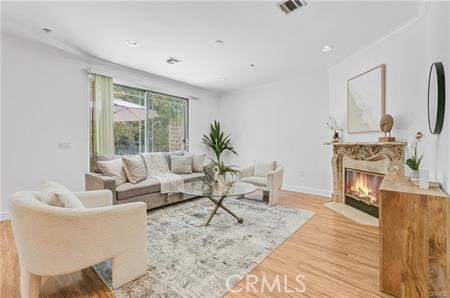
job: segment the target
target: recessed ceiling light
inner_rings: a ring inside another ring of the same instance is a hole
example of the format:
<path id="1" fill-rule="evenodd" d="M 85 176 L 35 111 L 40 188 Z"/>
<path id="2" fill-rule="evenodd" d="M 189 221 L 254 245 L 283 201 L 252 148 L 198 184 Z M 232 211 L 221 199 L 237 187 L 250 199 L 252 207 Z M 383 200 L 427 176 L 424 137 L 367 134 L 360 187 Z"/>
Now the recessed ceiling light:
<path id="1" fill-rule="evenodd" d="M 137 47 L 138 45 L 137 41 L 131 40 L 127 40 L 126 43 L 128 46 L 133 47 Z"/>
<path id="2" fill-rule="evenodd" d="M 218 79 L 218 80 L 223 81 L 226 79 L 222 77 L 221 77 L 219 78 Z"/>
<path id="3" fill-rule="evenodd" d="M 222 40 L 217 40 L 214 42 L 218 45 L 223 45 L 224 43 L 224 41 Z"/>
<path id="4" fill-rule="evenodd" d="M 250 64 L 251 67 L 255 67 L 255 64 Z"/>
<path id="5" fill-rule="evenodd" d="M 43 28 L 42 30 L 47 33 L 51 33 L 53 31 L 51 29 L 47 28 Z"/>
<path id="6" fill-rule="evenodd" d="M 329 52 L 333 50 L 335 48 L 331 45 L 326 45 L 322 47 L 321 50 L 323 52 Z"/>
<path id="7" fill-rule="evenodd" d="M 182 61 L 178 59 L 173 57 L 170 57 L 165 61 L 170 64 L 175 64 L 180 62 Z"/>

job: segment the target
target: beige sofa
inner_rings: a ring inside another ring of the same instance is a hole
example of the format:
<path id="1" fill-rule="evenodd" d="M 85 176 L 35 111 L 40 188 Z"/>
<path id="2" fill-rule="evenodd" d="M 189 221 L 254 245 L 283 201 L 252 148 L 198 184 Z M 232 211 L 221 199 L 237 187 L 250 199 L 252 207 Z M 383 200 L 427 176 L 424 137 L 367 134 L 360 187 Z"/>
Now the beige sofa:
<path id="1" fill-rule="evenodd" d="M 275 161 L 273 168 L 267 168 L 268 165 L 268 163 L 264 163 L 263 167 L 267 169 L 262 170 L 262 174 L 258 173 L 259 171 L 255 171 L 255 166 L 258 166 L 258 162 L 246 167 L 238 169 L 240 173 L 239 175 L 240 181 L 249 183 L 255 185 L 259 190 L 263 191 L 264 199 L 268 201 L 270 205 L 274 205 L 278 203 L 279 199 L 279 195 L 283 182 L 283 166 Z"/>
<path id="2" fill-rule="evenodd" d="M 49 276 L 60 275 L 78 271 L 106 260 L 112 258 L 112 287 L 117 288 L 145 274 L 147 270 L 146 229 L 146 211 L 145 204 L 141 203 L 128 204 L 119 206 L 112 206 L 112 197 L 110 191 L 106 190 L 89 192 L 75 193 L 85 208 L 65 208 L 50 206 L 40 200 L 42 192 L 24 191 L 13 194 L 10 203 L 11 220 L 19 257 L 21 278 L 20 285 L 22 298 L 39 298 L 41 276 Z"/>
<path id="3" fill-rule="evenodd" d="M 150 209 L 158 207 L 193 198 L 193 196 L 177 193 L 171 195 L 161 194 L 160 191 L 160 184 L 158 180 L 153 178 L 149 178 L 136 184 L 128 182 L 116 186 L 115 180 L 113 178 L 97 173 L 86 173 L 85 178 L 86 190 L 110 189 L 113 194 L 113 205 L 134 202 L 145 202 L 147 205 L 147 209 Z M 181 175 L 183 178 L 185 183 L 202 180 L 200 179 L 205 175 L 202 173 L 194 173 L 190 174 L 185 174 Z"/>
<path id="4" fill-rule="evenodd" d="M 92 190 L 109 189 L 113 194 L 113 205 L 135 202 L 145 202 L 147 205 L 147 209 L 150 209 L 178 202 L 192 198 L 195 196 L 180 193 L 176 193 L 169 195 L 160 193 L 161 189 L 159 181 L 153 178 L 148 178 L 145 180 L 134 184 L 127 182 L 116 186 L 116 181 L 111 177 L 95 172 L 85 173 L 85 186 L 87 191 Z M 181 174 L 185 183 L 199 181 L 204 177 L 204 172 L 194 172 L 190 174 Z M 176 152 L 178 153 L 164 153 L 169 166 L 170 168 L 170 154 L 179 155 L 183 153 Z"/>

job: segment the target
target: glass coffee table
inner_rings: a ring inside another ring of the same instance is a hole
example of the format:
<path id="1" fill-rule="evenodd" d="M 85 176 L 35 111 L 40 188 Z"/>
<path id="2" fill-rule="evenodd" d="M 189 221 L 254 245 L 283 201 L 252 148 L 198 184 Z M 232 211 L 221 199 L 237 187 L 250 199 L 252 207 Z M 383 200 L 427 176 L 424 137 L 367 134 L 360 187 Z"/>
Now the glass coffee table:
<path id="1" fill-rule="evenodd" d="M 239 217 L 230 210 L 225 206 L 223 204 L 224 199 L 228 197 L 241 197 L 247 194 L 254 192 L 257 188 L 253 185 L 248 183 L 242 182 L 237 181 L 230 185 L 222 188 L 214 188 L 207 185 L 202 181 L 198 181 L 194 182 L 184 183 L 184 189 L 180 191 L 185 194 L 197 196 L 202 197 L 206 197 L 213 202 L 215 206 L 211 212 L 205 226 L 207 226 L 219 208 L 221 208 L 237 219 L 239 223 L 243 223 L 243 218 Z"/>

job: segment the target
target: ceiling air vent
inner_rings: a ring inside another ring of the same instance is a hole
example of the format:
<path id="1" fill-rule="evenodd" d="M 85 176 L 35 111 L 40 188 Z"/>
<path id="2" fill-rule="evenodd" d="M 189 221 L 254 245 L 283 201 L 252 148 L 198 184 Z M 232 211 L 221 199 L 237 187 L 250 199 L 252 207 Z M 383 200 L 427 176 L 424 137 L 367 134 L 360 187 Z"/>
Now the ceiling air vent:
<path id="1" fill-rule="evenodd" d="M 278 3 L 277 6 L 279 6 L 282 11 L 286 14 L 288 14 L 301 7 L 306 5 L 306 2 L 302 0 L 290 0 L 286 1 L 283 1 Z"/>

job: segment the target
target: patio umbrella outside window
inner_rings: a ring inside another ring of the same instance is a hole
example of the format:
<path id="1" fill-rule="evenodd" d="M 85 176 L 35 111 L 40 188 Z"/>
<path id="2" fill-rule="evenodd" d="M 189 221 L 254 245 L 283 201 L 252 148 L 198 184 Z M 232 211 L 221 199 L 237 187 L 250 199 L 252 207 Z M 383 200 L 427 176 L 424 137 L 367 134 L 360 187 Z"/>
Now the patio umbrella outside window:
<path id="1" fill-rule="evenodd" d="M 119 99 L 113 99 L 114 111 L 114 116 L 113 118 L 115 122 L 122 122 L 145 121 L 145 107 L 141 105 L 129 102 Z M 150 120 L 159 117 L 159 115 L 155 110 L 148 109 L 147 115 L 147 119 Z M 139 125 L 139 146 L 141 146 L 141 125 Z M 141 151 L 141 148 L 138 149 Z"/>

